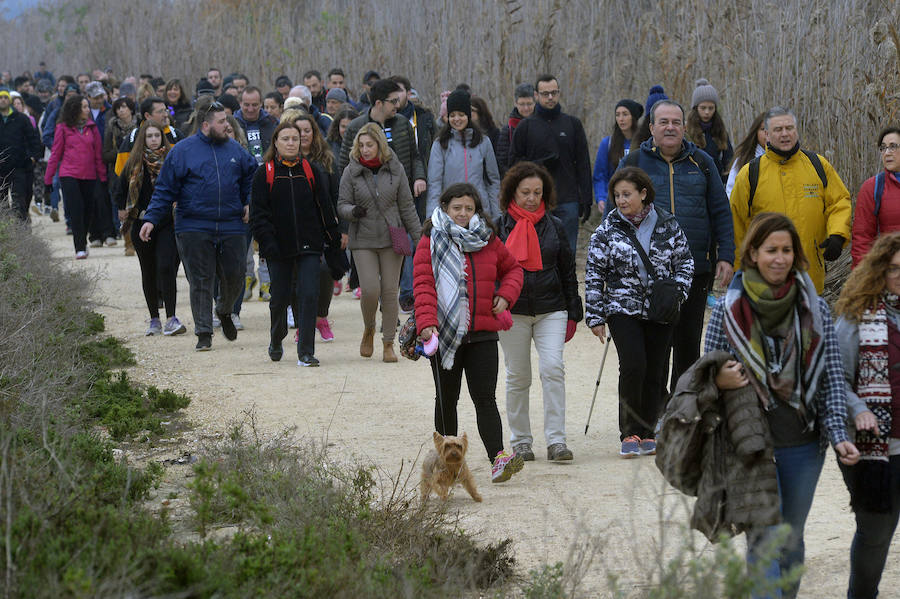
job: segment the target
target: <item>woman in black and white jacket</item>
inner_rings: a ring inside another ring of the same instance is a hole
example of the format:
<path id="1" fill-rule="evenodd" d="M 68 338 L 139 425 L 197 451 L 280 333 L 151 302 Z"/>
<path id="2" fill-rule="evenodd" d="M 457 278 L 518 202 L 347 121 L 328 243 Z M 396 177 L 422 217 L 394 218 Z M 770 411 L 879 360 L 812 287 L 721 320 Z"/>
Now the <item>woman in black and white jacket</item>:
<path id="1" fill-rule="evenodd" d="M 680 288 L 682 301 L 686 300 L 695 268 L 687 239 L 674 217 L 653 205 L 654 191 L 651 180 L 643 170 L 635 167 L 625 167 L 615 172 L 609 182 L 609 198 L 614 200 L 616 209 L 611 211 L 592 236 L 586 266 L 586 324 L 605 343 L 607 322 L 619 356 L 619 422 L 621 446 L 620 455 L 625 458 L 654 454 L 656 450 L 654 427 L 662 408 L 662 387 L 673 325 L 648 320 L 649 292 L 653 280 L 660 277 L 674 279 Z M 648 256 L 655 272 L 649 274 L 633 240 L 637 240 Z"/>

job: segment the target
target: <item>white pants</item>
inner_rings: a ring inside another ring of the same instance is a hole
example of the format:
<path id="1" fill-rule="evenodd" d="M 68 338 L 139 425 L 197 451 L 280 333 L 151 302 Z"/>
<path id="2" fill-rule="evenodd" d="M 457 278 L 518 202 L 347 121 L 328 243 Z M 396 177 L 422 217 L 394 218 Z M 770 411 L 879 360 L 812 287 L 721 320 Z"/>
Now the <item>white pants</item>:
<path id="1" fill-rule="evenodd" d="M 533 443 L 529 414 L 529 390 L 532 382 L 531 363 L 532 340 L 537 351 L 544 409 L 544 433 L 547 446 L 557 443 L 565 443 L 565 377 L 563 353 L 568 315 L 564 310 L 535 316 L 513 315 L 513 327 L 507 331 L 500 331 L 499 336 L 504 355 L 506 371 L 506 400 L 508 424 L 511 432 L 511 445 L 522 443 Z"/>

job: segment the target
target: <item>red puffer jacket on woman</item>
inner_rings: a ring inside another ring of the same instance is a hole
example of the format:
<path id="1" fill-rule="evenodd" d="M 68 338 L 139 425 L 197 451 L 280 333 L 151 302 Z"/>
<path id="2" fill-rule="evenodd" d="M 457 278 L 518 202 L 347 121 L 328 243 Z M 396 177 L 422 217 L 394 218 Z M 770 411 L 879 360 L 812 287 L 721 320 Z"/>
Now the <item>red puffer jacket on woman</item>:
<path id="1" fill-rule="evenodd" d="M 469 331 L 501 331 L 501 324 L 492 311 L 494 295 L 502 296 L 511 306 L 517 301 L 523 285 L 523 270 L 496 235 L 492 235 L 487 245 L 477 252 L 464 254 L 470 317 Z M 439 327 L 437 312 L 437 295 L 430 251 L 430 235 L 423 235 L 416 249 L 414 261 L 414 280 L 415 318 L 418 333 L 430 326 Z"/>

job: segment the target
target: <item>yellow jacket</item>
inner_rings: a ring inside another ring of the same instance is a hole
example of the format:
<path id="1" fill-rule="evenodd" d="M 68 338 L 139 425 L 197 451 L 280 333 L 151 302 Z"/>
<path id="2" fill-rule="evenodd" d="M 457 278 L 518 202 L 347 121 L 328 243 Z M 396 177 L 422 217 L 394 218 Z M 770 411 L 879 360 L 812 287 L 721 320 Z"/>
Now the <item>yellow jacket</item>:
<path id="1" fill-rule="evenodd" d="M 752 217 L 762 212 L 780 212 L 791 218 L 799 234 L 804 252 L 810 265 L 808 273 L 820 295 L 824 287 L 825 272 L 822 251 L 818 246 L 831 235 L 840 235 L 847 241 L 850 237 L 850 229 L 852 209 L 849 192 L 831 164 L 823 157 L 819 155 L 828 183 L 827 187 L 823 189 L 822 182 L 809 158 L 799 151 L 786 160 L 768 148 L 760 159 L 759 178 L 752 204 L 749 204 L 749 164 L 743 166 L 738 173 L 730 198 L 730 202 L 734 224 L 735 246 L 739 250 L 735 262 L 735 269 L 739 268 L 740 248 Z"/>

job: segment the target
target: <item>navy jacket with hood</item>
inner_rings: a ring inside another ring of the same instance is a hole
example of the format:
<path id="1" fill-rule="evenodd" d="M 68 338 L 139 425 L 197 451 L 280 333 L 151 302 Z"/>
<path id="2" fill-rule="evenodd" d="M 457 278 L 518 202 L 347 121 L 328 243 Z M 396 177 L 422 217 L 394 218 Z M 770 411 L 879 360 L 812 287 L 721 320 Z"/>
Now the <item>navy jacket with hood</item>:
<path id="1" fill-rule="evenodd" d="M 242 220 L 244 208 L 249 202 L 254 174 L 257 169 L 256 160 L 240 144 L 230 139 L 220 144 L 213 143 L 204 133 L 198 133 L 180 142 L 170 150 L 163 164 L 144 220 L 158 224 L 176 201 L 175 233 L 190 232 L 204 232 L 225 236 L 246 234 L 247 226 Z"/>
<path id="2" fill-rule="evenodd" d="M 254 156 L 258 163 L 262 164 L 262 158 L 270 144 L 273 133 L 278 124 L 278 120 L 268 114 L 265 110 L 261 109 L 257 120 L 249 123 L 244 117 L 242 110 L 237 111 L 234 116 L 244 130 L 251 148 L 258 144 L 260 151 L 258 156 Z"/>
<path id="3" fill-rule="evenodd" d="M 626 155 L 619 163 L 619 169 L 632 163 L 625 164 L 629 158 L 648 174 L 653 184 L 655 192 L 654 204 L 674 216 L 687 238 L 695 267 L 694 274 L 705 274 L 713 271 L 709 257 L 714 251 L 715 259 L 733 264 L 735 256 L 733 221 L 729 201 L 715 163 L 712 158 L 689 141 L 683 141 L 681 153 L 670 163 L 660 154 L 651 137 L 642 143 L 639 150 Z M 615 202 L 607 202 L 607 215 L 615 206 Z"/>

